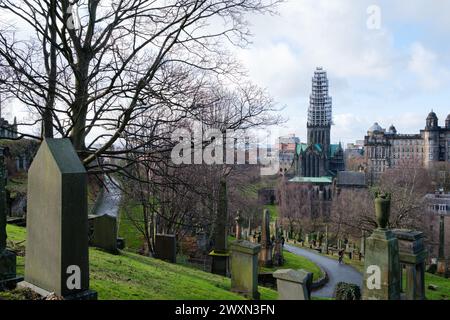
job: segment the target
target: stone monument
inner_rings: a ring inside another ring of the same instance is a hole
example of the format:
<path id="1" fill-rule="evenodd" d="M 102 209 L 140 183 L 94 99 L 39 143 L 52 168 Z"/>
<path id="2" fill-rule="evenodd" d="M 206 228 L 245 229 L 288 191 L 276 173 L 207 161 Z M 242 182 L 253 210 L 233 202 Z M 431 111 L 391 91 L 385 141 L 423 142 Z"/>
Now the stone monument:
<path id="1" fill-rule="evenodd" d="M 242 217 L 241 216 L 239 209 L 237 212 L 237 216 L 235 220 L 236 226 L 235 225 L 236 240 L 241 240 L 242 236 L 242 232 L 241 225 L 243 221 Z"/>
<path id="2" fill-rule="evenodd" d="M 259 265 L 266 267 L 273 267 L 272 256 L 272 246 L 270 234 L 270 219 L 271 219 L 270 215 L 269 210 L 265 209 L 263 213 L 262 227 L 261 232 L 261 251 L 259 255 Z"/>
<path id="3" fill-rule="evenodd" d="M 391 194 L 376 193 L 375 208 L 378 227 L 367 240 L 366 246 L 365 267 L 363 289 L 363 300 L 400 300 L 400 275 L 399 248 L 398 241 L 394 234 L 388 227 L 390 211 Z"/>
<path id="4" fill-rule="evenodd" d="M 424 238 L 424 234 L 418 231 L 402 230 L 393 230 L 393 231 L 397 238 L 399 243 L 399 257 L 401 266 L 404 266 L 406 273 L 406 287 L 404 291 L 406 300 L 425 300 L 425 261 L 427 257 L 427 250 L 425 249 Z"/>
<path id="5" fill-rule="evenodd" d="M 114 254 L 118 253 L 117 242 L 117 237 L 118 233 L 117 228 L 117 221 L 116 217 L 109 215 L 105 214 L 100 216 L 89 216 L 89 224 L 90 234 L 89 241 L 91 246 L 99 248 Z"/>
<path id="6" fill-rule="evenodd" d="M 312 286 L 313 274 L 302 270 L 283 269 L 285 270 L 278 270 L 274 272 L 273 277 L 277 279 L 278 300 L 311 300 L 311 290 Z"/>
<path id="7" fill-rule="evenodd" d="M 448 262 L 445 256 L 445 215 L 441 215 L 440 217 L 439 234 L 439 244 L 437 264 L 437 273 L 442 276 L 448 276 L 448 266 L 447 264 Z"/>
<path id="8" fill-rule="evenodd" d="M 227 194 L 227 190 L 226 181 L 222 180 L 220 184 L 217 215 L 215 223 L 214 232 L 214 250 L 209 254 L 212 258 L 211 272 L 219 275 L 228 276 L 229 270 L 228 264 L 229 260 L 229 254 L 227 246 L 228 237 L 227 236 L 227 223 L 228 213 Z"/>
<path id="9" fill-rule="evenodd" d="M 29 170 L 28 181 L 27 245 L 25 261 L 25 282 L 19 283 L 23 287 L 28 287 L 45 297 L 53 293 L 66 299 L 96 299 L 97 294 L 89 289 L 88 226 L 87 201 L 87 173 L 69 139 L 46 139 L 42 143 Z"/>
<path id="10" fill-rule="evenodd" d="M 14 252 L 7 250 L 6 245 L 7 236 L 6 229 L 7 218 L 6 195 L 6 170 L 4 160 L 3 150 L 0 149 L 0 289 L 13 287 L 17 281 L 16 272 L 16 255 Z"/>
<path id="11" fill-rule="evenodd" d="M 232 291 L 243 295 L 248 298 L 255 299 L 259 299 L 260 296 L 258 290 L 258 253 L 260 252 L 261 246 L 247 241 L 236 241 L 231 246 L 231 289 Z"/>
<path id="12" fill-rule="evenodd" d="M 174 235 L 157 234 L 155 237 L 155 257 L 158 259 L 164 260 L 172 263 L 176 263 L 176 252 L 177 254 L 176 245 L 176 236 Z"/>

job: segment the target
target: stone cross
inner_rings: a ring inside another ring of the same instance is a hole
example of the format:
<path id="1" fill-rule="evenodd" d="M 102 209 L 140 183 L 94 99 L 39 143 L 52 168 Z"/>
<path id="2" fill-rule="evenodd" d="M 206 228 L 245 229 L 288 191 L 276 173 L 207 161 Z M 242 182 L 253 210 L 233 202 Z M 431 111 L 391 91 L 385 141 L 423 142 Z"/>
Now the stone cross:
<path id="1" fill-rule="evenodd" d="M 42 143 L 29 170 L 28 178 L 27 247 L 25 261 L 25 281 L 18 286 L 30 288 L 41 295 L 46 296 L 53 293 L 66 299 L 96 299 L 96 293 L 89 290 L 88 226 L 87 199 L 87 173 L 72 144 L 69 139 L 46 139 Z"/>

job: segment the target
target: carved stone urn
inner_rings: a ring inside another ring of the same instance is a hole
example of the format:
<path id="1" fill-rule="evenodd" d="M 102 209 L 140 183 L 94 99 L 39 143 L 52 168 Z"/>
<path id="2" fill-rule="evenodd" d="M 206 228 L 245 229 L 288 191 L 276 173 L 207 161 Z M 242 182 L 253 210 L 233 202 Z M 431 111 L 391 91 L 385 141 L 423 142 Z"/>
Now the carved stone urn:
<path id="1" fill-rule="evenodd" d="M 376 218 L 379 230 L 380 229 L 387 229 L 387 228 L 389 221 L 390 213 L 391 195 L 387 193 L 383 193 L 377 192 L 376 195 L 375 204 L 375 208 Z"/>

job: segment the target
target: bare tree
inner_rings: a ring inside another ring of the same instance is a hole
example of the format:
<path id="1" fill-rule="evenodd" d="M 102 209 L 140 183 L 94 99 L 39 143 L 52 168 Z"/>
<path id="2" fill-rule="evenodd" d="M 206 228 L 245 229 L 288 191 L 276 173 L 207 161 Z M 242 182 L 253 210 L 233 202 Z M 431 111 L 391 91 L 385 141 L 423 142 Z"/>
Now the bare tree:
<path id="1" fill-rule="evenodd" d="M 245 18 L 248 13 L 270 13 L 279 1 L 273 0 L 155 0 L 108 1 L 92 0 L 30 0 L 18 2 L 14 0 L 0 0 L 0 15 L 12 18 L 1 24 L 0 43 L 1 68 L 7 68 L 13 75 L 1 83 L 20 101 L 37 112 L 42 123 L 42 137 L 69 137 L 86 165 L 92 164 L 96 158 L 130 151 L 122 150 L 113 152 L 109 149 L 123 137 L 130 123 L 147 111 L 157 109 L 163 104 L 171 108 L 173 113 L 188 112 L 195 107 L 186 96 L 191 92 L 185 88 L 187 83 L 202 82 L 195 74 L 199 71 L 218 76 L 230 76 L 233 81 L 238 74 L 237 65 L 225 48 L 225 42 L 242 46 L 248 43 L 249 32 Z M 28 38 L 20 38 L 20 32 L 33 31 L 35 36 Z"/>

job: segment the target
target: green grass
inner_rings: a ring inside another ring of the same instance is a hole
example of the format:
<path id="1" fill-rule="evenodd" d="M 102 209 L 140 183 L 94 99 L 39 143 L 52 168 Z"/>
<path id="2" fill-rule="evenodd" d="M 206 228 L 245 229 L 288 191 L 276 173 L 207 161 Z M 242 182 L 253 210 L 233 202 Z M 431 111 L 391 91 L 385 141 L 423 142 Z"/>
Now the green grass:
<path id="1" fill-rule="evenodd" d="M 285 264 L 280 267 L 267 268 L 261 267 L 259 272 L 273 272 L 279 269 L 292 269 L 296 270 L 299 269 L 303 269 L 309 272 L 313 272 L 313 280 L 316 281 L 321 278 L 323 274 L 320 268 L 314 263 L 308 259 L 304 257 L 296 255 L 286 251 L 284 251 Z"/>
<path id="2" fill-rule="evenodd" d="M 90 248 L 90 273 L 91 289 L 98 292 L 99 299 L 104 300 L 197 300 L 240 300 L 244 298 L 230 291 L 231 281 L 227 278 L 215 275 L 184 266 L 164 262 L 156 259 L 140 256 L 133 253 L 123 252 L 119 255 L 112 255 L 97 249 Z M 7 229 L 10 241 L 16 242 L 25 240 L 25 228 L 8 225 Z M 277 291 L 261 287 L 260 291 L 262 300 L 277 300 Z M 19 299 L 20 297 L 11 293 L 0 293 L 0 298 Z M 18 256 L 18 264 L 23 266 L 23 258 Z M 23 275 L 23 268 L 19 268 L 18 273 Z"/>
<path id="3" fill-rule="evenodd" d="M 130 208 L 126 208 L 121 206 L 119 215 L 118 230 L 119 236 L 125 239 L 126 250 L 136 253 L 142 248 L 144 242 L 144 238 L 137 229 L 133 222 L 134 221 L 138 221 L 143 219 L 142 212 L 142 208 L 138 205 Z"/>

